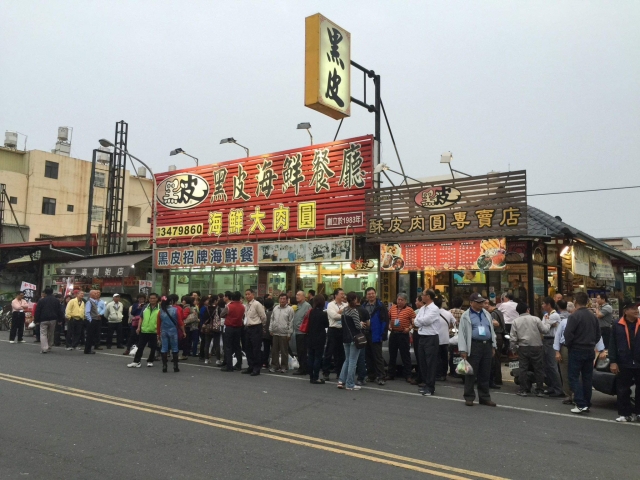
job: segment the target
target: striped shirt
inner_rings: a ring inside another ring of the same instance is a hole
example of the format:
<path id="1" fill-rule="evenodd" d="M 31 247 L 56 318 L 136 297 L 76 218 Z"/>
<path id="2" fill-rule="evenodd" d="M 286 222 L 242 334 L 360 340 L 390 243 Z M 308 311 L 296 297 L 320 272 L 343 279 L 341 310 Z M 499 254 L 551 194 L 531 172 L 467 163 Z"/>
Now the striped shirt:
<path id="1" fill-rule="evenodd" d="M 391 307 L 389 311 L 389 320 L 390 318 L 389 326 L 390 330 L 396 332 L 404 332 L 412 327 L 412 322 L 416 315 L 412 308 L 406 305 L 403 309 L 398 308 L 398 306 L 394 304 Z"/>

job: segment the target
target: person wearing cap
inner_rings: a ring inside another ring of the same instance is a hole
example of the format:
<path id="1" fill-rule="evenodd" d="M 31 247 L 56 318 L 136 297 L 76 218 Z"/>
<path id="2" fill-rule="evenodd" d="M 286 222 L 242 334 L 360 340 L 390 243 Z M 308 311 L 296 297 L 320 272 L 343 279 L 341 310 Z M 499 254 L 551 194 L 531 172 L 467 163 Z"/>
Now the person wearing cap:
<path id="1" fill-rule="evenodd" d="M 466 375 L 464 389 L 465 406 L 473 406 L 476 395 L 474 385 L 477 379 L 479 404 L 495 407 L 496 403 L 491 400 L 489 385 L 492 362 L 496 347 L 496 339 L 491 316 L 483 307 L 485 300 L 479 293 L 473 293 L 470 297 L 470 308 L 464 312 L 460 319 L 460 323 L 458 335 L 458 347 L 461 357 L 470 363 L 473 369 L 473 375 Z"/>
<path id="2" fill-rule="evenodd" d="M 111 350 L 114 331 L 116 334 L 116 341 L 118 350 L 123 348 L 122 333 L 122 324 L 124 307 L 120 299 L 120 294 L 115 293 L 111 302 L 107 303 L 104 314 L 107 319 L 108 325 L 108 331 L 106 341 L 106 348 Z"/>

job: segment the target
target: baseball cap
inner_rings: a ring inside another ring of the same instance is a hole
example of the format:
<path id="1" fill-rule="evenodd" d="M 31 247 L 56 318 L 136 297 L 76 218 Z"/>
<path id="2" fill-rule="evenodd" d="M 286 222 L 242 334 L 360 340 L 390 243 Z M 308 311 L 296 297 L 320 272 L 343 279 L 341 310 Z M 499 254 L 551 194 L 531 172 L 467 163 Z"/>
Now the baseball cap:
<path id="1" fill-rule="evenodd" d="M 116 294 L 113 295 L 113 298 L 120 297 L 120 295 L 116 293 Z"/>
<path id="2" fill-rule="evenodd" d="M 481 303 L 485 301 L 486 299 L 482 297 L 479 293 L 474 293 L 469 297 L 470 302 L 474 302 Z"/>

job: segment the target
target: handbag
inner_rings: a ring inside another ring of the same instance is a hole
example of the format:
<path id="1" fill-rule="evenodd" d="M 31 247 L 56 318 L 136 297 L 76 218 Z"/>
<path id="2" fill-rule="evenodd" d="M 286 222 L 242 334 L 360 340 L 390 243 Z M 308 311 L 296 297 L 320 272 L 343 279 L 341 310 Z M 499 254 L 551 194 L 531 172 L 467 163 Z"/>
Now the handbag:
<path id="1" fill-rule="evenodd" d="M 191 327 L 194 323 L 198 323 L 199 319 L 197 314 L 190 306 L 190 312 L 184 321 L 185 326 L 189 326 Z"/>
<path id="2" fill-rule="evenodd" d="M 305 315 L 301 324 L 299 328 L 300 333 L 304 333 L 305 334 L 308 332 L 308 328 L 309 320 L 311 309 L 309 309 L 305 314 Z"/>
<path id="3" fill-rule="evenodd" d="M 366 347 L 367 342 L 366 337 L 360 330 L 355 334 L 351 334 L 351 335 L 352 340 L 358 350 Z M 346 325 L 350 333 L 351 333 L 351 327 L 349 324 L 350 321 L 355 331 L 356 329 L 355 324 L 350 316 L 342 314 L 342 319 Z"/>
<path id="4" fill-rule="evenodd" d="M 137 316 L 133 316 L 131 320 L 131 325 L 133 328 L 137 328 L 140 322 L 141 318 L 139 315 Z"/>

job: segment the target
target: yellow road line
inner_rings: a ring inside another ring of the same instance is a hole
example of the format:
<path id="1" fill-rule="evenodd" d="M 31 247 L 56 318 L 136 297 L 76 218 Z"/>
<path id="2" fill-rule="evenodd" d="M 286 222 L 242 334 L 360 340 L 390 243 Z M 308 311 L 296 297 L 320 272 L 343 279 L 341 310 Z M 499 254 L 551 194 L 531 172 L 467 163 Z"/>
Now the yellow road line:
<path id="1" fill-rule="evenodd" d="M 267 438 L 371 461 L 452 479 L 463 479 L 467 478 L 445 472 L 453 472 L 491 480 L 506 480 L 504 478 L 416 459 L 318 438 L 293 433 L 205 415 L 173 409 L 159 405 L 145 403 L 99 393 L 86 391 L 65 386 L 4 374 L 0 374 L 1 380 L 63 394 L 169 417 L 202 424 L 246 434 Z M 439 469 L 446 471 L 441 472 L 406 463 L 407 462 Z M 366 455 L 359 452 L 369 453 L 376 456 Z M 383 456 L 394 460 L 378 458 Z M 283 438 L 285 436 L 293 438 Z"/>

